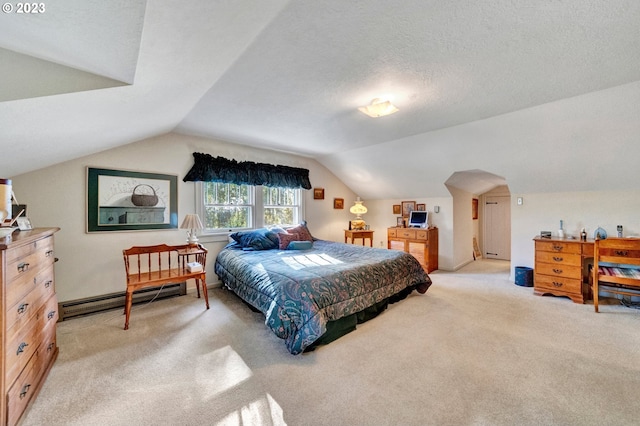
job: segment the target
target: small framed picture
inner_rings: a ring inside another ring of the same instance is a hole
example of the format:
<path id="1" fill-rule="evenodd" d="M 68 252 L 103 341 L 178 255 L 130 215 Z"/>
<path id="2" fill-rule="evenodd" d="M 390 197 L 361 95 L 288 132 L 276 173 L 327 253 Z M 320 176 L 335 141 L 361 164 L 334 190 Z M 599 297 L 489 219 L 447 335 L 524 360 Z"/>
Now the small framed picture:
<path id="1" fill-rule="evenodd" d="M 334 209 L 344 209 L 344 199 L 342 198 L 334 198 Z"/>
<path id="2" fill-rule="evenodd" d="M 18 217 L 17 219 L 17 223 L 19 230 L 30 230 L 32 229 L 32 225 L 29 218 L 25 217 Z"/>
<path id="3" fill-rule="evenodd" d="M 404 227 L 405 221 L 404 223 L 404 218 L 402 217 L 397 217 L 397 227 Z"/>
<path id="4" fill-rule="evenodd" d="M 324 198 L 324 188 L 314 188 L 313 191 L 313 198 L 317 200 L 323 200 Z"/>
<path id="5" fill-rule="evenodd" d="M 408 217 L 410 216 L 410 212 L 416 209 L 416 202 L 414 201 L 403 201 L 401 202 L 402 208 L 402 216 L 404 217 Z"/>
<path id="6" fill-rule="evenodd" d="M 401 214 L 401 205 L 393 205 L 393 214 Z"/>
<path id="7" fill-rule="evenodd" d="M 426 204 L 417 204 L 416 206 L 416 210 L 419 211 L 426 211 Z"/>

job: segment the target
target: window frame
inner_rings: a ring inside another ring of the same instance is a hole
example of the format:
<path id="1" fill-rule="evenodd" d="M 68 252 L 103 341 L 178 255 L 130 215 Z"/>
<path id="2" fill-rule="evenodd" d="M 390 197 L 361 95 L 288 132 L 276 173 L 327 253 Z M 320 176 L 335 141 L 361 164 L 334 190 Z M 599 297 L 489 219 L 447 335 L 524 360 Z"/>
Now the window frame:
<path id="1" fill-rule="evenodd" d="M 242 228 L 234 228 L 225 230 L 221 229 L 211 230 L 204 229 L 200 234 L 201 237 L 212 236 L 212 237 L 221 236 L 227 237 L 230 233 L 260 228 L 265 226 L 264 222 L 264 210 L 263 189 L 263 185 L 249 185 L 250 198 L 252 201 L 250 216 L 251 216 L 251 222 L 248 227 Z M 195 211 L 201 218 L 205 218 L 204 187 L 206 182 L 198 181 L 195 184 Z M 302 188 L 296 188 L 298 193 L 297 222 L 300 223 L 305 216 L 305 197 Z M 294 211 L 294 217 L 297 215 Z M 290 225 L 297 225 L 295 223 Z"/>

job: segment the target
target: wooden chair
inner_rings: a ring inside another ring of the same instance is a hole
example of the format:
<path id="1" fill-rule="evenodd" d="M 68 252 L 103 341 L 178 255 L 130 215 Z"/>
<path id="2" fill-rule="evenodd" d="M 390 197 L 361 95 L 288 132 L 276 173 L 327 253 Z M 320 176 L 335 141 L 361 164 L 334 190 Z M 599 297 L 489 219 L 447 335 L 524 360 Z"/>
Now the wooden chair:
<path id="1" fill-rule="evenodd" d="M 198 298 L 200 298 L 200 288 L 201 284 L 207 310 L 209 308 L 208 293 L 206 283 L 206 274 L 205 270 L 207 249 L 200 245 L 193 246 L 185 245 L 171 246 L 163 244 L 151 246 L 137 246 L 123 250 L 126 275 L 125 320 L 124 330 L 128 330 L 133 295 L 135 291 L 149 287 L 154 287 L 181 282 L 191 279 L 195 280 Z M 198 262 L 202 267 L 202 271 L 190 272 L 186 265 L 191 262 Z"/>
<path id="2" fill-rule="evenodd" d="M 599 293 L 600 285 L 606 285 L 604 291 L 615 294 L 634 296 L 640 296 L 640 238 L 612 238 L 596 239 L 594 246 L 593 291 L 594 304 L 595 312 L 599 312 Z"/>

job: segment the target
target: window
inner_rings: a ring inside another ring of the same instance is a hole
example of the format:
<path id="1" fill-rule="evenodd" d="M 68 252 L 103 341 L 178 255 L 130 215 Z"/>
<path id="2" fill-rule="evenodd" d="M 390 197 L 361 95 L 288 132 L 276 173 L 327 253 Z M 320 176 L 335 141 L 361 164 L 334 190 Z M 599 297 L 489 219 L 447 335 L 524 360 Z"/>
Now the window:
<path id="1" fill-rule="evenodd" d="M 299 223 L 302 216 L 301 189 L 255 186 L 213 182 L 196 182 L 196 193 L 199 194 L 197 204 L 198 213 L 202 219 L 207 232 L 212 233 L 225 232 L 274 225 L 293 225 Z"/>

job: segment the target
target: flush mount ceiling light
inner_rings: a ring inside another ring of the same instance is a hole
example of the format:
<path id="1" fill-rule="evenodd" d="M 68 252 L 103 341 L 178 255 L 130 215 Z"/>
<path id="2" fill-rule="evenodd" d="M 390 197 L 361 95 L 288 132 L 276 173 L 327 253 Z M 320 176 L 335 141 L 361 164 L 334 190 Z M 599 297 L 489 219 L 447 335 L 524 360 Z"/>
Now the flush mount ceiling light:
<path id="1" fill-rule="evenodd" d="M 360 107 L 358 109 L 365 114 L 369 116 L 374 118 L 389 115 L 399 111 L 390 101 L 377 98 L 372 100 L 371 104 L 366 106 Z"/>

